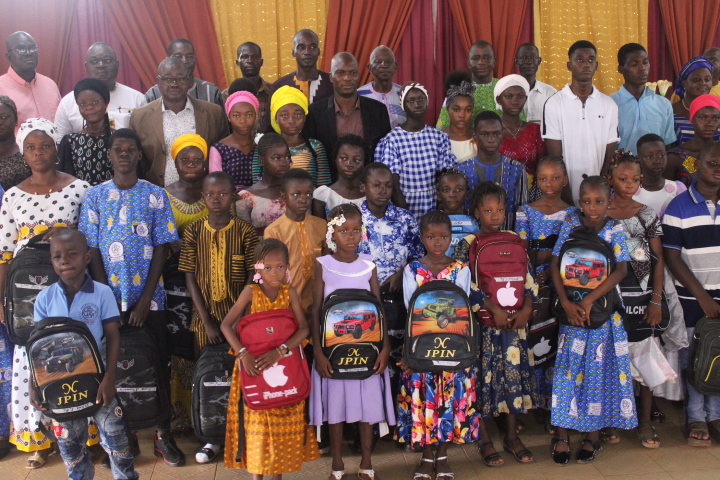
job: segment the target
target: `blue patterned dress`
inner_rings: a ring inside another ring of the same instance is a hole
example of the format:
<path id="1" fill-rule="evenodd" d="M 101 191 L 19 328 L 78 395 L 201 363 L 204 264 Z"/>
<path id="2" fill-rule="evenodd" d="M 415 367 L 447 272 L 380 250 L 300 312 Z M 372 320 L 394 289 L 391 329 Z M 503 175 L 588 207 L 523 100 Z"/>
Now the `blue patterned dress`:
<path id="1" fill-rule="evenodd" d="M 598 329 L 561 325 L 553 381 L 551 416 L 551 425 L 585 432 L 593 432 L 606 427 L 629 429 L 637 426 L 637 421 L 627 336 L 620 312 L 614 312 L 606 323 Z M 597 235 L 611 244 L 616 262 L 630 261 L 624 229 L 620 223 L 610 220 Z M 553 256 L 559 256 L 561 247 L 568 238 L 573 228 L 582 225 L 579 214 L 574 214 L 563 225 L 553 252 Z"/>
<path id="2" fill-rule="evenodd" d="M 10 340 L 8 335 L 6 326 L 0 323 L 0 438 L 8 438 L 10 433 L 10 417 L 9 408 L 11 400 L 12 361 L 14 346 Z M 4 190 L 0 185 L 0 204 L 1 206 Z"/>
<path id="3" fill-rule="evenodd" d="M 544 240 L 550 236 L 559 234 L 563 223 L 566 217 L 577 212 L 577 207 L 572 206 L 553 214 L 547 215 L 528 205 L 524 205 L 518 209 L 516 217 L 516 231 L 523 240 Z M 553 362 L 549 361 L 545 366 L 535 366 L 535 376 L 538 393 L 538 408 L 549 408 L 552 391 L 552 380 L 554 368 Z M 546 262 L 535 267 L 535 277 L 549 268 L 550 263 Z M 547 275 L 547 284 L 554 290 L 550 277 Z M 553 249 L 539 248 L 540 251 L 548 251 Z"/>
<path id="4" fill-rule="evenodd" d="M 430 445 L 448 442 L 460 444 L 474 442 L 480 439 L 479 411 L 476 407 L 476 367 L 472 366 L 463 370 L 420 373 L 415 371 L 410 374 L 402 373 L 400 381 L 400 391 L 397 398 L 397 416 L 398 424 L 396 436 L 400 443 L 405 443 L 418 450 Z M 468 268 L 464 263 L 455 261 L 436 276 L 429 271 L 418 261 L 414 261 L 405 267 L 403 283 L 406 302 L 410 299 L 414 290 L 432 280 L 441 279 L 452 281 L 465 290 L 469 289 L 470 277 Z"/>

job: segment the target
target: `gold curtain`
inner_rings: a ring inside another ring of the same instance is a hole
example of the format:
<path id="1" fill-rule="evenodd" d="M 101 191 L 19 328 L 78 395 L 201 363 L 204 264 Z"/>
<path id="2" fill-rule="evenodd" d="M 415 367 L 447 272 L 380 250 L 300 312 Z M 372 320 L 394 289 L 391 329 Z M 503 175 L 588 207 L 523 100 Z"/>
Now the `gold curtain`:
<path id="1" fill-rule="evenodd" d="M 617 52 L 622 45 L 632 42 L 640 43 L 647 48 L 648 20 L 648 0 L 606 0 L 602 1 L 582 0 L 534 0 L 534 27 L 535 43 L 538 47 L 543 60 L 538 72 L 538 79 L 560 89 L 571 80 L 571 74 L 567 69 L 568 49 L 577 40 L 590 40 L 598 50 L 599 66 L 593 81 L 594 85 L 606 94 L 615 93 L 623 83 L 623 78 L 617 71 Z"/>
<path id="2" fill-rule="evenodd" d="M 329 0 L 210 0 L 213 12 L 217 36 L 223 63 L 223 67 L 228 84 L 242 75 L 235 63 L 237 47 L 246 41 L 252 41 L 260 45 L 263 54 L 264 64 L 261 70 L 261 76 L 271 83 L 281 76 L 294 71 L 297 67 L 291 52 L 293 47 L 292 40 L 294 34 L 301 29 L 308 28 L 319 34 L 321 50 L 324 45 Z M 322 66 L 322 55 L 318 63 Z"/>

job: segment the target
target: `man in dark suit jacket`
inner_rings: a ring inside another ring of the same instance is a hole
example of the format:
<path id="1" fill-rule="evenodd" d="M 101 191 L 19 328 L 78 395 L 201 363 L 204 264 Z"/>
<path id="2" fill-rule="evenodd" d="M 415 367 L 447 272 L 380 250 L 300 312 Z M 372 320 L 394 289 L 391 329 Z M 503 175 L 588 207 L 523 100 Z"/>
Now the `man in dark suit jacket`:
<path id="1" fill-rule="evenodd" d="M 141 164 L 141 172 L 143 178 L 159 186 L 164 187 L 178 180 L 177 171 L 170 153 L 172 144 L 178 136 L 188 133 L 197 133 L 205 139 L 209 146 L 230 133 L 227 118 L 223 110 L 219 105 L 190 97 L 188 92 L 193 80 L 182 61 L 172 56 L 162 61 L 158 69 L 158 84 L 162 97 L 132 112 L 129 126 L 139 134 L 142 143 L 143 157 Z"/>
<path id="2" fill-rule="evenodd" d="M 310 105 L 303 136 L 307 139 L 313 138 L 322 142 L 327 150 L 333 182 L 337 179 L 337 171 L 334 158 L 332 156 L 337 139 L 348 134 L 355 134 L 363 137 L 373 153 L 379 141 L 391 131 L 390 119 L 384 104 L 375 100 L 358 95 L 359 75 L 358 63 L 354 56 L 347 52 L 342 52 L 335 55 L 332 60 L 330 77 L 333 83 L 334 95 L 324 100 L 320 100 Z M 372 156 L 366 162 L 372 162 Z"/>

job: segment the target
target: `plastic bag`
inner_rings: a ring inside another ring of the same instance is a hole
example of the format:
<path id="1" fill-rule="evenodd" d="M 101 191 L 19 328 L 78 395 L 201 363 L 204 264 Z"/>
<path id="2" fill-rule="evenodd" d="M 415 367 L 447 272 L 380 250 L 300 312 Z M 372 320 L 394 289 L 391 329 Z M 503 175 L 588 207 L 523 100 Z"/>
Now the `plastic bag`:
<path id="1" fill-rule="evenodd" d="M 633 342 L 629 344 L 632 378 L 642 384 L 652 389 L 666 382 L 677 378 L 677 374 L 669 364 L 658 341 L 655 337 L 650 337 L 639 342 Z"/>

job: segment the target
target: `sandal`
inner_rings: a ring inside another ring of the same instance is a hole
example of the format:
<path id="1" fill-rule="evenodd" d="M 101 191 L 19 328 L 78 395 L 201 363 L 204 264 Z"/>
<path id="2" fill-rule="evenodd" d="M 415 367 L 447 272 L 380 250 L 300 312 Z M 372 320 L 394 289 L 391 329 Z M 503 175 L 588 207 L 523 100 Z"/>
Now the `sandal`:
<path id="1" fill-rule="evenodd" d="M 665 418 L 666 418 L 665 414 L 661 411 L 660 411 L 658 407 L 654 406 L 653 405 L 653 409 L 651 413 L 651 420 L 653 423 L 657 423 L 661 424 L 665 422 Z"/>
<path id="2" fill-rule="evenodd" d="M 620 442 L 620 438 L 617 431 L 614 427 L 607 427 L 609 428 L 604 428 L 600 430 L 599 437 L 602 442 L 606 444 L 616 444 Z"/>
<path id="3" fill-rule="evenodd" d="M 652 422 L 644 422 L 637 427 L 635 431 L 637 438 L 641 440 L 642 444 L 645 448 L 655 449 L 660 447 L 660 439 L 657 434 L 654 426 Z M 650 443 L 649 440 L 654 440 L 655 443 Z M 648 431 L 649 429 L 650 433 L 644 433 L 644 431 Z"/>
<path id="4" fill-rule="evenodd" d="M 553 461 L 556 465 L 560 466 L 564 466 L 568 464 L 570 460 L 571 454 L 569 447 L 569 439 L 562 439 L 557 437 L 553 437 L 551 441 L 552 445 L 551 452 Z M 557 443 L 564 443 L 568 444 L 568 451 L 564 452 L 557 452 L 555 449 Z"/>
<path id="5" fill-rule="evenodd" d="M 436 476 L 436 480 L 454 480 L 454 473 L 450 472 L 445 472 L 443 473 L 437 473 Z M 440 460 L 447 460 L 448 458 L 447 456 L 443 456 L 441 457 L 437 457 L 435 458 L 435 462 L 436 462 Z"/>
<path id="6" fill-rule="evenodd" d="M 711 447 L 711 441 L 709 435 L 708 425 L 702 421 L 696 421 L 692 422 L 688 425 L 688 432 L 687 439 L 688 445 L 696 447 Z M 704 436 L 708 436 L 707 439 L 698 438 Z M 697 437 L 692 437 L 694 433 Z"/>
<path id="7" fill-rule="evenodd" d="M 508 441 L 510 442 L 503 441 L 503 447 L 506 452 L 511 453 L 518 462 L 523 464 L 530 463 L 534 462 L 533 454 L 526 448 L 524 448 L 518 452 L 515 452 L 511 446 L 518 443 L 518 442 L 522 443 L 520 438 L 516 437 L 515 439 Z"/>
<path id="8" fill-rule="evenodd" d="M 47 463 L 47 457 L 43 457 L 40 453 L 40 451 L 35 451 L 27 460 L 26 469 L 36 469 L 41 467 Z M 52 453 L 53 452 L 49 452 L 48 456 Z"/>
<path id="9" fill-rule="evenodd" d="M 365 475 L 371 479 L 371 480 L 375 478 L 375 473 L 373 469 L 359 469 L 357 474 L 357 478 L 360 480 L 366 480 L 360 475 Z"/>
<path id="10" fill-rule="evenodd" d="M 496 452 L 483 457 L 482 460 L 485 465 L 492 468 L 500 467 L 504 465 L 504 461 L 501 463 L 491 463 L 498 460 L 503 460 L 501 455 L 497 452 Z M 482 453 L 481 452 L 483 448 L 488 445 L 493 445 L 493 441 L 489 441 L 478 446 L 478 452 L 482 457 Z"/>
<path id="11" fill-rule="evenodd" d="M 581 448 L 577 451 L 576 458 L 577 463 L 583 464 L 590 463 L 595 459 L 597 455 L 602 449 L 602 443 L 593 441 L 587 438 L 586 438 L 581 441 Z M 593 447 L 592 451 L 587 450 L 582 447 L 585 443 L 589 443 Z"/>
<path id="12" fill-rule="evenodd" d="M 342 480 L 345 474 L 344 470 L 338 471 L 333 470 L 328 478 L 328 480 Z"/>
<path id="13" fill-rule="evenodd" d="M 415 474 L 414 472 L 413 480 L 429 479 L 431 480 L 432 476 L 428 474 L 417 472 Z M 422 466 L 422 462 L 433 463 L 434 465 L 435 461 L 434 459 L 421 457 L 421 461 L 418 465 L 417 469 L 418 469 Z"/>

